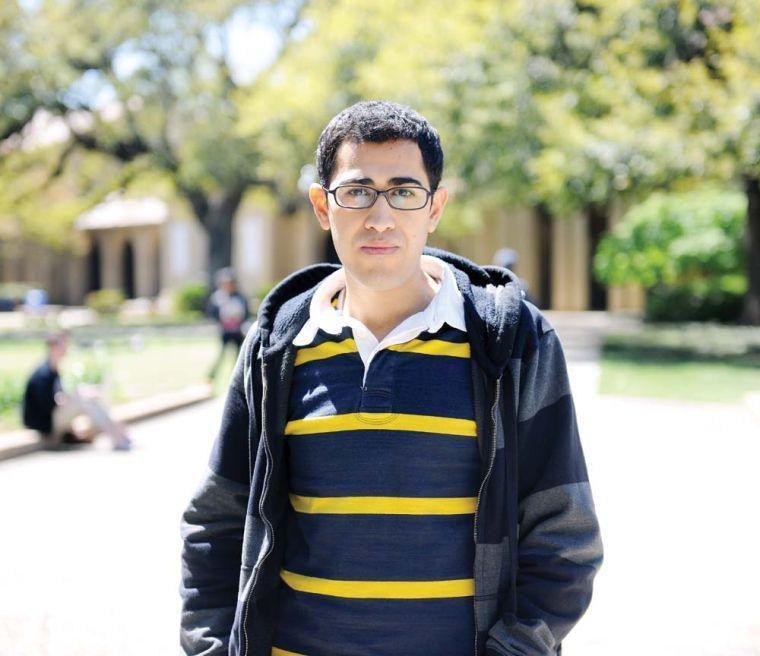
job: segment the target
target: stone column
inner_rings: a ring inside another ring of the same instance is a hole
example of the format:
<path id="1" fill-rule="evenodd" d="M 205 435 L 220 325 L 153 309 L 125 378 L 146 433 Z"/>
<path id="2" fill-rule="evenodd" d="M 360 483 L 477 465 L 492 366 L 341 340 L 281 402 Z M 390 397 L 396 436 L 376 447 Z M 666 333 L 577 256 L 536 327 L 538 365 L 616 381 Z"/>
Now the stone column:
<path id="1" fill-rule="evenodd" d="M 589 309 L 589 294 L 588 261 L 590 256 L 586 220 L 582 215 L 567 219 L 554 219 L 552 231 L 553 254 L 552 265 L 552 291 L 551 308 L 555 310 L 578 311 Z"/>
<path id="2" fill-rule="evenodd" d="M 155 287 L 157 260 L 156 256 L 157 240 L 157 229 L 153 226 L 143 226 L 132 230 L 129 236 L 132 242 L 135 261 L 135 291 L 137 297 L 153 297 L 156 292 Z"/>
<path id="3" fill-rule="evenodd" d="M 98 233 L 100 247 L 101 269 L 101 280 L 102 288 L 107 289 L 123 289 L 122 266 L 122 256 L 123 236 L 116 232 L 108 230 Z"/>

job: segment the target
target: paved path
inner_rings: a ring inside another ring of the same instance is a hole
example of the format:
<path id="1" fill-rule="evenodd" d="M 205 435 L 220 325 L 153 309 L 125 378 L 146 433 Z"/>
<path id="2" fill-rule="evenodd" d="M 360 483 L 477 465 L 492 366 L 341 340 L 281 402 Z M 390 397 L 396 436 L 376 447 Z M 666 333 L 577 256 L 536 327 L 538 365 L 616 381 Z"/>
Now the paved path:
<path id="1" fill-rule="evenodd" d="M 220 403 L 212 401 L 135 425 L 132 430 L 137 449 L 129 453 L 110 452 L 107 439 L 100 438 L 93 449 L 59 453 L 41 452 L 0 463 L 0 623 L 0 656 L 164 656 L 178 653 L 179 516 L 202 474 L 220 412 Z"/>
<path id="2" fill-rule="evenodd" d="M 757 512 L 760 484 L 756 471 L 760 456 L 760 423 L 742 406 L 685 404 L 595 396 L 597 366 L 586 360 L 570 367 L 580 424 L 607 555 L 597 585 L 591 609 L 565 643 L 566 656 L 760 656 L 760 556 Z M 105 443 L 92 450 L 66 453 L 39 453 L 0 464 L 0 648 L 0 656 L 163 656 L 177 653 L 179 515 L 202 472 L 221 407 L 214 401 L 139 424 L 133 428 L 137 449 L 124 455 L 110 452 Z"/>

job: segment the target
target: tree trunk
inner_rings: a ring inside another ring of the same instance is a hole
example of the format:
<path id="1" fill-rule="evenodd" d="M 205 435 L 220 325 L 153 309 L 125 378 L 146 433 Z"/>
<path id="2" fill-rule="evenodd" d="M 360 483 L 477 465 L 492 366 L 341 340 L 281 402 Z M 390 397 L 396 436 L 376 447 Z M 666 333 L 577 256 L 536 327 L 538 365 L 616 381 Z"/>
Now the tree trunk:
<path id="1" fill-rule="evenodd" d="M 208 240 L 208 261 L 209 267 L 208 274 L 210 283 L 213 288 L 216 272 L 222 268 L 232 266 L 232 215 L 223 213 L 220 208 L 212 207 L 201 221 L 207 230 Z"/>
<path id="2" fill-rule="evenodd" d="M 208 270 L 207 275 L 210 287 L 214 288 L 216 272 L 220 269 L 232 265 L 232 241 L 233 221 L 248 184 L 241 184 L 226 191 L 220 200 L 212 200 L 203 192 L 194 188 L 180 187 L 181 192 L 189 202 L 197 219 L 205 230 L 208 237 Z"/>
<path id="3" fill-rule="evenodd" d="M 745 177 L 745 189 L 748 203 L 747 214 L 747 224 L 745 238 L 745 243 L 747 263 L 748 289 L 744 306 L 744 322 L 753 325 L 760 325 L 760 179 L 756 177 Z"/>

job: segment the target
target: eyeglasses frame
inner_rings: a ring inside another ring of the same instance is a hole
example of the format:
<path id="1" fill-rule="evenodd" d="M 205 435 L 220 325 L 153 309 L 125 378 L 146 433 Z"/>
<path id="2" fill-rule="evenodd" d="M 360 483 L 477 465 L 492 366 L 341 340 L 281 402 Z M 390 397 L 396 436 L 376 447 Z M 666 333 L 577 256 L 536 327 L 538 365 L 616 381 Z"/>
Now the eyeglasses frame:
<path id="1" fill-rule="evenodd" d="M 382 191 L 368 185 L 349 183 L 338 185 L 332 189 L 322 187 L 326 195 L 332 194 L 335 202 L 337 206 L 343 209 L 356 210 L 362 210 L 369 209 L 374 206 L 380 196 L 385 196 L 386 201 L 391 208 L 401 211 L 417 211 L 426 207 L 431 198 L 435 192 L 418 185 L 398 185 Z M 337 200 L 336 191 L 343 187 L 361 187 L 371 189 L 376 194 L 372 204 L 362 208 L 342 206 Z M 426 194 L 426 199 L 424 204 L 418 208 L 399 208 L 392 205 L 389 198 L 388 193 L 396 189 L 405 189 L 418 189 L 423 190 Z"/>

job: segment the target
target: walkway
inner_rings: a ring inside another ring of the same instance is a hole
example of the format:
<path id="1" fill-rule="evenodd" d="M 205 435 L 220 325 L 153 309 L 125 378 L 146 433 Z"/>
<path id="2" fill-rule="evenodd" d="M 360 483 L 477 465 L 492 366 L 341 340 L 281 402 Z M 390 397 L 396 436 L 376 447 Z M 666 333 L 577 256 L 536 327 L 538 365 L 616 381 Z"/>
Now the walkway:
<path id="1" fill-rule="evenodd" d="M 575 357 L 567 325 L 552 317 L 572 359 L 571 375 L 582 436 L 606 550 L 606 561 L 599 575 L 591 609 L 565 642 L 565 656 L 760 656 L 760 612 L 758 608 L 760 536 L 757 519 L 760 479 L 755 472 L 760 458 L 760 421 L 743 406 L 692 404 L 596 396 L 594 381 L 599 372 L 593 357 Z M 177 654 L 180 514 L 203 470 L 222 407 L 217 400 L 141 423 L 133 428 L 137 448 L 131 453 L 111 453 L 106 441 L 91 450 L 63 453 L 43 452 L 0 463 L 0 524 L 3 528 L 0 570 L 0 656 L 133 656 Z"/>

